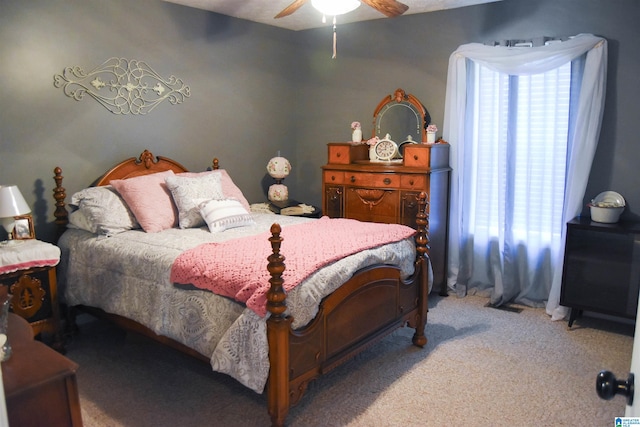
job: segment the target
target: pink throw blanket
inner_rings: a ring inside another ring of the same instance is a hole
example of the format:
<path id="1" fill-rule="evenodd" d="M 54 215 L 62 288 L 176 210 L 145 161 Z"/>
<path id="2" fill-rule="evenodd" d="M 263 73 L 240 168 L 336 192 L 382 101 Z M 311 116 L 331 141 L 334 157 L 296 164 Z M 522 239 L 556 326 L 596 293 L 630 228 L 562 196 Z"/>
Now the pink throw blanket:
<path id="1" fill-rule="evenodd" d="M 220 243 L 203 244 L 180 254 L 172 266 L 171 273 L 171 282 L 182 284 L 191 284 L 199 288 L 209 290 L 217 294 L 230 297 L 245 304 L 263 318 L 266 314 L 266 295 L 269 288 L 270 275 L 267 270 L 267 258 L 272 252 L 268 238 L 272 235 L 268 232 L 261 234 Z M 415 230 L 407 226 L 395 224 L 378 224 L 346 219 L 332 219 L 325 217 L 318 220 L 283 228 L 281 235 L 283 239 L 281 252 L 285 257 L 286 270 L 283 274 L 285 291 L 289 291 L 321 267 L 360 251 L 399 241 L 414 235 Z"/>

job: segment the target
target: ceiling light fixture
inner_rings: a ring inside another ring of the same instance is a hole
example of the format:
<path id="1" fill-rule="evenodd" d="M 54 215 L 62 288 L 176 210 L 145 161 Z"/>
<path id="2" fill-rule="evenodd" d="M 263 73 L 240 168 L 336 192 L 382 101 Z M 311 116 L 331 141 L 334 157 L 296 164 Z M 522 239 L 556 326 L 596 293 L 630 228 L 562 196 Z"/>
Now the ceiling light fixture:
<path id="1" fill-rule="evenodd" d="M 360 0 L 311 0 L 312 6 L 323 14 L 322 23 L 326 22 L 325 15 L 333 16 L 333 52 L 332 59 L 335 59 L 337 54 L 337 37 L 336 16 L 348 13 L 358 8 L 360 4 Z"/>
<path id="2" fill-rule="evenodd" d="M 361 1 L 357 0 L 312 0 L 311 2 L 313 7 L 325 15 L 331 16 L 335 16 L 344 14 L 352 11 L 359 7 Z"/>

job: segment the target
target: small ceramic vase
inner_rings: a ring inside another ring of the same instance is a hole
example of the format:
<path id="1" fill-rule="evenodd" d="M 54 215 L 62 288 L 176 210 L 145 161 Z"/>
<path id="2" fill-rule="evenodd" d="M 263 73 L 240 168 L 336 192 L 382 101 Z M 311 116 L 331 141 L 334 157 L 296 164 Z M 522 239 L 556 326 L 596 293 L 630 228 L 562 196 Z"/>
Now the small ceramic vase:
<path id="1" fill-rule="evenodd" d="M 361 128 L 357 128 L 353 130 L 352 135 L 352 140 L 353 142 L 358 143 L 362 142 L 362 130 Z"/>

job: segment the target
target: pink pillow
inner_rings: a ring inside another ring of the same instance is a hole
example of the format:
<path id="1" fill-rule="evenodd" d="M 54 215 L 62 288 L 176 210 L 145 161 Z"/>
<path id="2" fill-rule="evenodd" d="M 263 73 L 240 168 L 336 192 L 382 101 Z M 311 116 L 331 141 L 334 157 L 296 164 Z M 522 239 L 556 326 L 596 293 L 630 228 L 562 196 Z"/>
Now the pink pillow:
<path id="1" fill-rule="evenodd" d="M 219 170 L 209 171 L 197 173 L 191 172 L 178 173 L 177 176 L 194 177 L 200 177 L 206 174 L 219 173 L 221 176 L 221 185 L 223 193 L 226 198 L 232 198 L 238 200 L 243 206 L 247 211 L 250 211 L 250 206 L 248 201 L 244 196 L 242 192 L 235 184 L 225 169 L 219 169 Z"/>
<path id="2" fill-rule="evenodd" d="M 112 180 L 110 183 L 118 192 L 125 201 L 141 226 L 146 232 L 158 232 L 166 229 L 175 227 L 177 224 L 178 214 L 170 192 L 165 182 L 166 177 L 174 175 L 172 170 L 125 179 L 117 180 Z"/>

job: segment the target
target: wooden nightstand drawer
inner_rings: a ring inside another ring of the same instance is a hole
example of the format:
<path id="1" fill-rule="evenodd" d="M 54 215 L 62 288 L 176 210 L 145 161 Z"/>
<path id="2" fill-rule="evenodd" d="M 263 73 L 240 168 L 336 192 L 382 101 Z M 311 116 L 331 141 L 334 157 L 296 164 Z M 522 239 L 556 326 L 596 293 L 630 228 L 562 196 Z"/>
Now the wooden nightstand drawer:
<path id="1" fill-rule="evenodd" d="M 328 164 L 349 164 L 357 160 L 369 160 L 369 146 L 365 144 L 354 145 L 350 143 L 328 143 Z"/>

